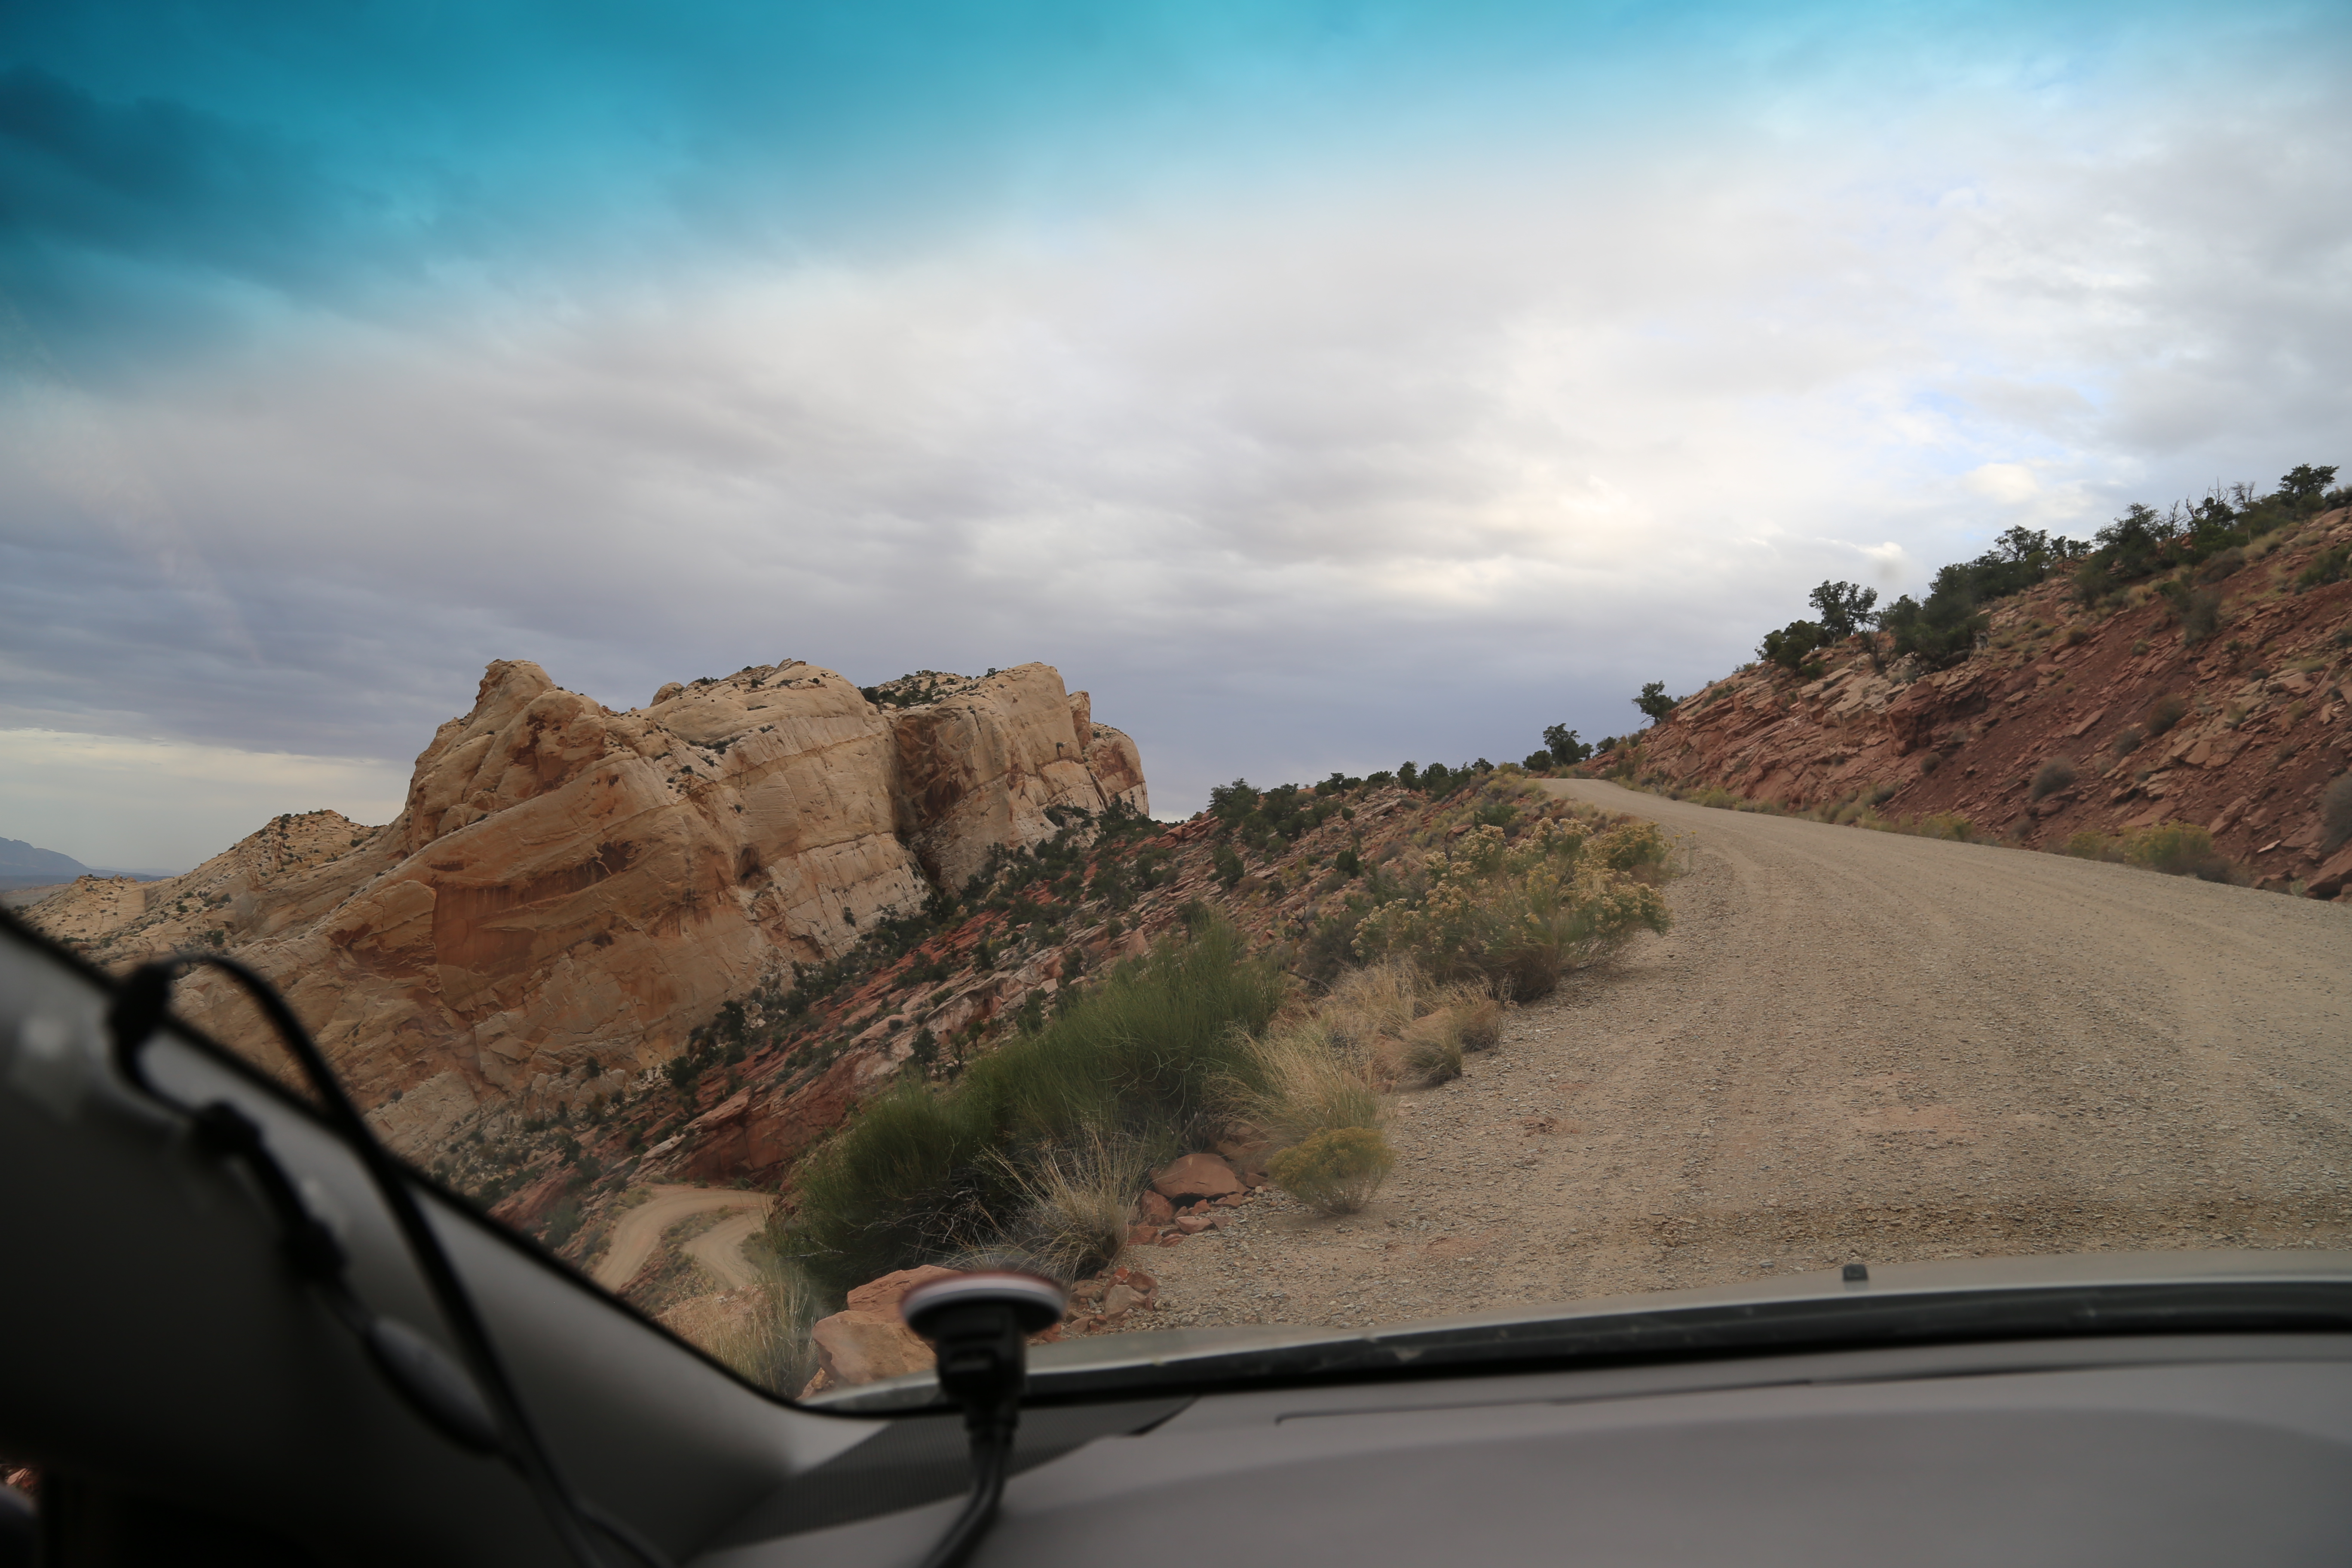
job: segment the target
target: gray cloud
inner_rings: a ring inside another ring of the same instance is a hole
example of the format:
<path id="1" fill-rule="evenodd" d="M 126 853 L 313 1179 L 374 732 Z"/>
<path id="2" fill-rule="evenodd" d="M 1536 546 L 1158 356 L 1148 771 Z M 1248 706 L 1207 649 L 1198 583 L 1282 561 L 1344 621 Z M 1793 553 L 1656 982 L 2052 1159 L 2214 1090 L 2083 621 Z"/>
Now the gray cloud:
<path id="1" fill-rule="evenodd" d="M 1825 575 L 1908 587 L 2016 520 L 2086 532 L 2124 503 L 2352 457 L 2339 363 L 2352 326 L 2344 107 L 2284 101 L 2239 107 L 2231 124 L 2095 136 L 2078 120 L 1919 149 L 1823 141 L 1595 174 L 1534 161 L 1445 184 L 1371 178 L 1156 211 L 1039 240 L 1011 227 L 893 264 L 707 265 L 578 296 L 472 292 L 415 324 L 291 315 L 239 354 L 152 367 L 86 394 L 20 363 L 0 503 L 0 721 L 403 761 L 466 701 L 487 658 L 524 656 L 614 706 L 643 702 L 659 682 L 794 655 L 873 679 L 1047 658 L 1140 741 L 1160 805 L 1189 810 L 1215 782 L 1525 752 L 1555 720 L 1596 735 L 1637 722 L 1627 698 L 1646 679 L 1685 690 L 1738 662 Z M 1954 171 L 1923 186 L 1904 177 L 1918 162 Z"/>

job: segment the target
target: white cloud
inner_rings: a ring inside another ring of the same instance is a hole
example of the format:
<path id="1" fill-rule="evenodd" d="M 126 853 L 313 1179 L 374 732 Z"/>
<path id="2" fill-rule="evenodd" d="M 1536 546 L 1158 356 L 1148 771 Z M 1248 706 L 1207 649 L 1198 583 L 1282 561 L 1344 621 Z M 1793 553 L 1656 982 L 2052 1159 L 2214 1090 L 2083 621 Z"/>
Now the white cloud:
<path id="1" fill-rule="evenodd" d="M 1962 484 L 1968 489 L 1999 503 L 2014 506 L 2032 500 L 2042 494 L 2042 486 L 2030 466 L 2020 463 L 1991 463 L 1979 466 L 1962 477 Z"/>
<path id="2" fill-rule="evenodd" d="M 248 752 L 225 747 L 38 730 L 0 730 L 0 800 L 6 813 L 4 835 L 61 852 L 91 866 L 140 870 L 184 870 L 283 813 L 331 807 L 364 823 L 382 823 L 397 815 L 404 797 L 407 770 L 365 760 Z"/>
<path id="3" fill-rule="evenodd" d="M 1921 120 L 1885 137 L 1837 127 L 1616 164 L 1531 153 L 1440 180 L 1364 172 L 1193 205 L 1145 200 L 1053 237 L 1013 225 L 893 262 L 729 260 L 555 300 L 500 297 L 425 324 L 302 321 L 245 355 L 110 388 L 103 418 L 169 512 L 173 573 L 126 574 L 89 486 L 67 500 L 26 469 L 0 474 L 0 515 L 39 519 L 44 622 L 7 645 L 16 724 L 130 710 L 150 731 L 242 746 L 407 753 L 467 700 L 483 659 L 528 656 L 615 706 L 643 701 L 661 680 L 796 655 L 858 675 L 1050 658 L 1142 742 L 1158 803 L 1186 808 L 1211 780 L 1523 750 L 1556 719 L 1597 735 L 1633 721 L 1624 697 L 1647 678 L 1685 690 L 1744 658 L 1759 630 L 1801 613 L 1811 584 L 1864 571 L 1891 596 L 2016 522 L 2086 531 L 2109 508 L 2336 459 L 2352 395 L 2335 371 L 2352 338 L 2340 259 L 2352 232 L 2352 165 L 2317 153 L 2352 139 L 2344 105 L 2242 99 L 2229 128 L 2192 129 L 2169 100 Z"/>

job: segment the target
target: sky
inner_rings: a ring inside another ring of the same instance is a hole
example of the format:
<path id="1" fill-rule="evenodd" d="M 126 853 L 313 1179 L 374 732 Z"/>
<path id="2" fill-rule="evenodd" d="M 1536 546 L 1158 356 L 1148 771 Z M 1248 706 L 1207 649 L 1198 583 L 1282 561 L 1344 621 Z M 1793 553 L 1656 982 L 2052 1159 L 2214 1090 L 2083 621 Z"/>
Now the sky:
<path id="1" fill-rule="evenodd" d="M 467 710 L 487 661 L 524 658 L 614 709 L 642 705 L 662 683 L 797 657 L 858 679 L 1047 660 L 1139 743 L 1160 815 L 1188 815 L 1214 784 L 1526 754 L 1554 721 L 1594 738 L 1635 728 L 1643 681 L 1685 692 L 1736 667 L 1831 577 L 1904 593 L 2015 523 L 2086 536 L 2123 509 L 2352 458 L 2352 13 L 2338 5 L 1157 3 L 542 0 L 0 0 L 0 832 L 109 868 L 184 868 L 289 809 L 388 820 L 435 726 Z"/>

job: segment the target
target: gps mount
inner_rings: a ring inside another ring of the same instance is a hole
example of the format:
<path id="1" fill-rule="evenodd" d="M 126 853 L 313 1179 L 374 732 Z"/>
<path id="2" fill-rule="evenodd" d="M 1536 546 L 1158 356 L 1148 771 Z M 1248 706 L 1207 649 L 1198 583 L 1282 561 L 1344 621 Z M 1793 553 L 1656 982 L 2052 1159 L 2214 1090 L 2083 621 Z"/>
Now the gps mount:
<path id="1" fill-rule="evenodd" d="M 1034 1274 L 990 1270 L 934 1280 L 908 1292 L 899 1308 L 908 1327 L 935 1346 L 938 1385 L 962 1408 L 971 1447 L 974 1488 L 963 1511 L 926 1558 L 922 1568 L 956 1568 L 971 1551 L 995 1515 L 1006 1480 L 1025 1380 L 1027 1337 L 1061 1321 L 1067 1299 L 1060 1286 Z"/>

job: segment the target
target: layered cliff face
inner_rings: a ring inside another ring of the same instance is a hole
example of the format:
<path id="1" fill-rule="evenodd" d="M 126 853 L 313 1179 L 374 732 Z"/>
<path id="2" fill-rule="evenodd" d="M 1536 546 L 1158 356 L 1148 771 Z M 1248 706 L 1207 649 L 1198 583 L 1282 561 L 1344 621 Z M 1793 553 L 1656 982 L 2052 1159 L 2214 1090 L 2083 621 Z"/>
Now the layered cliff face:
<path id="1" fill-rule="evenodd" d="M 2335 511 L 2263 542 L 2227 572 L 2200 574 L 2220 597 L 2218 627 L 2194 641 L 2164 601 L 2143 586 L 2119 612 L 2085 610 L 2055 581 L 1993 605 L 1986 646 L 1953 668 L 1912 679 L 1898 664 L 1874 660 L 1861 638 L 1829 653 L 1825 677 L 1808 680 L 1762 663 L 1709 685 L 1639 738 L 1624 757 L 1643 776 L 1687 792 L 1715 790 L 1790 809 L 1965 819 L 1974 835 L 2061 850 L 2084 833 L 2116 835 L 2170 822 L 2207 828 L 2220 855 L 2259 885 L 2334 898 L 2352 886 L 2352 847 L 2331 844 L 2321 822 L 2320 794 L 2352 761 L 2352 581 L 2305 584 L 2313 562 L 2352 542 L 2352 513 Z"/>
<path id="2" fill-rule="evenodd" d="M 864 925 L 920 906 L 934 884 L 970 875 L 997 845 L 1024 846 L 1055 832 L 1050 808 L 1148 805 L 1139 761 L 1127 736 L 1092 722 L 1086 694 L 1067 694 L 1053 668 L 1034 663 L 974 681 L 944 677 L 935 700 L 914 708 L 878 707 L 835 672 L 793 661 L 662 689 L 649 707 L 620 714 L 556 685 L 535 664 L 492 664 L 469 714 L 443 725 L 418 760 L 402 816 L 378 830 L 333 820 L 313 855 L 226 890 L 154 883 L 145 910 L 203 904 L 205 929 L 179 921 L 74 931 L 86 947 L 123 962 L 205 935 L 275 978 L 392 1141 L 407 1149 L 430 1147 L 481 1103 L 562 1079 L 573 1093 L 616 1092 L 637 1069 L 664 1061 L 722 1002 L 848 949 Z M 191 1019 L 268 1058 L 262 1031 L 226 986 L 196 979 L 182 992 Z M 263 831 L 227 857 L 250 859 Z"/>

